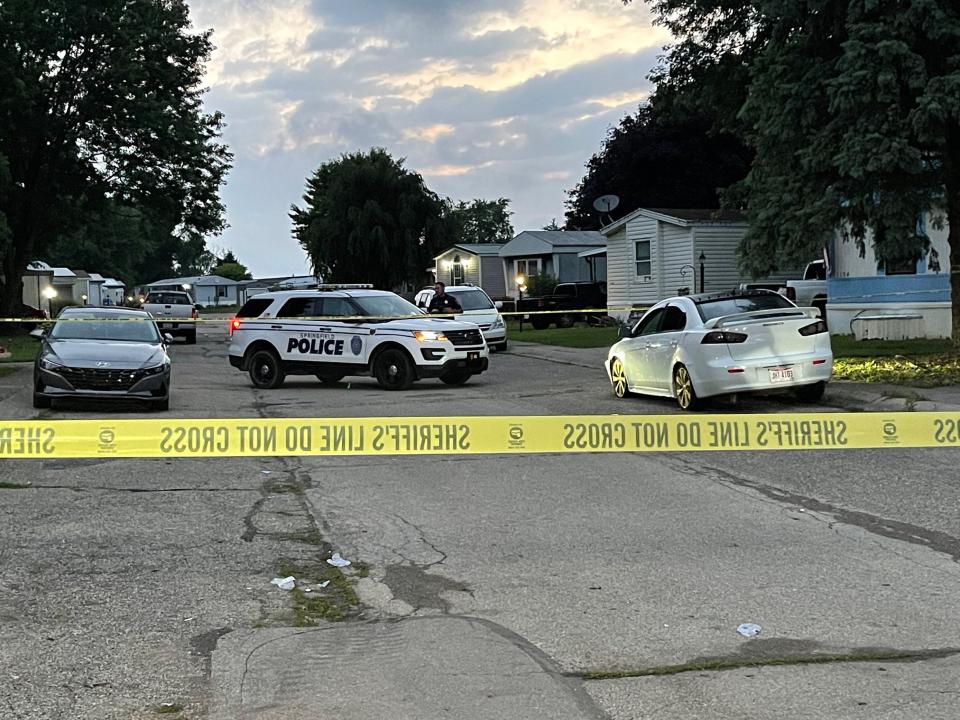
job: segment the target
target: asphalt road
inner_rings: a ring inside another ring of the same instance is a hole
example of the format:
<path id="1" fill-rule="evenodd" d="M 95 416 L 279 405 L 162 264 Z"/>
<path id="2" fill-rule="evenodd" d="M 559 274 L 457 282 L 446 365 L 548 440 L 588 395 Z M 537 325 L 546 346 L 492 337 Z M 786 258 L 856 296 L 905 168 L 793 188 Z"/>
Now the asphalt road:
<path id="1" fill-rule="evenodd" d="M 499 457 L 305 458 L 0 462 L 0 718 L 154 718 L 161 709 L 181 718 L 435 717 L 784 718 L 954 718 L 960 685 L 958 457 L 955 450 Z M 384 393 L 369 379 L 353 378 L 333 388 L 296 377 L 276 391 L 257 391 L 227 363 L 224 332 L 207 324 L 197 346 L 176 345 L 171 417 L 313 417 L 411 415 L 673 413 L 672 403 L 654 399 L 615 400 L 600 366 L 591 367 L 584 353 L 537 359 L 520 351 L 494 356 L 490 372 L 457 389 L 430 380 L 405 393 Z M 327 588 L 287 594 L 269 582 L 282 571 L 318 573 L 333 550 L 355 562 Z M 0 418 L 37 418 L 29 403 L 29 369 L 0 378 Z M 69 406 L 42 412 L 44 418 L 139 417 L 139 407 Z M 712 411 L 790 413 L 803 410 L 785 399 L 714 403 Z M 745 621 L 763 626 L 760 636 L 745 639 L 735 629 Z M 338 623 L 315 619 L 334 605 L 344 611 Z"/>

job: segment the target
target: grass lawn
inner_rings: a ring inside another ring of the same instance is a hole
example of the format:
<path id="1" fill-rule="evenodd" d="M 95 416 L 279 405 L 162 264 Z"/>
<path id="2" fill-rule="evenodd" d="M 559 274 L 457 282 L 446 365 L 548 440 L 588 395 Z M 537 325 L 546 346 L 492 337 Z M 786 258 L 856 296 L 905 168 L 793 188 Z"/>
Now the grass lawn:
<path id="1" fill-rule="evenodd" d="M 7 362 L 14 362 L 33 361 L 37 354 L 39 346 L 39 340 L 30 336 L 26 332 L 10 327 L 0 327 L 0 345 L 13 354 L 12 358 L 0 359 L 0 364 Z"/>
<path id="2" fill-rule="evenodd" d="M 863 357 L 891 357 L 896 355 L 911 356 L 919 356 L 945 354 L 956 354 L 957 351 L 950 340 L 928 340 L 924 339 L 891 341 L 877 340 L 856 341 L 852 335 L 837 335 L 832 337 L 832 345 L 835 356 L 848 358 Z"/>
<path id="3" fill-rule="evenodd" d="M 843 380 L 905 385 L 917 387 L 931 387 L 960 384 L 960 352 L 949 340 L 857 341 L 851 336 L 834 336 L 832 340 L 834 355 L 834 377 Z"/>
<path id="4" fill-rule="evenodd" d="M 210 315 L 227 314 L 227 315 L 234 314 L 240 309 L 239 305 L 208 305 L 198 309 L 198 313 L 202 318 L 204 314 Z"/>
<path id="5" fill-rule="evenodd" d="M 583 324 L 578 324 L 570 328 L 562 329 L 552 327 L 544 330 L 536 330 L 528 323 L 524 323 L 522 333 L 516 321 L 507 321 L 508 335 L 509 340 L 575 348 L 588 348 L 609 347 L 617 341 L 618 327 L 594 327 Z"/>

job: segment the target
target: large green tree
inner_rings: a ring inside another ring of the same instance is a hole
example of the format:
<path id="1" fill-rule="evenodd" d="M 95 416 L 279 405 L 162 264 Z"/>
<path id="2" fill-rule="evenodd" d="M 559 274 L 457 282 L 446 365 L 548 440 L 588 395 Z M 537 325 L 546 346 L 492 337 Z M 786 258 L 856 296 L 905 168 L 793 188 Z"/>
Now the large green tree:
<path id="1" fill-rule="evenodd" d="M 156 225 L 149 214 L 141 209 L 105 202 L 99 209 L 90 209 L 76 228 L 58 235 L 45 252 L 44 257 L 50 264 L 92 271 L 123 280 L 128 286 L 175 275 L 174 263 L 182 259 L 177 253 L 184 248 L 172 233 L 173 228 Z"/>
<path id="2" fill-rule="evenodd" d="M 212 274 L 237 281 L 249 280 L 253 278 L 247 267 L 238 260 L 232 251 L 228 250 L 223 256 L 218 258 L 214 268 L 212 270 Z"/>
<path id="3" fill-rule="evenodd" d="M 116 236 L 118 226 L 145 232 L 130 243 L 166 270 L 195 264 L 203 250 L 205 237 L 223 229 L 223 208 L 218 193 L 232 158 L 220 139 L 223 122 L 220 113 L 206 114 L 202 106 L 202 75 L 212 48 L 209 32 L 193 32 L 184 0 L 100 0 L 91 3 L 72 0 L 3 0 L 0 4 L 0 312 L 8 314 L 21 295 L 21 276 L 27 263 L 53 249 L 64 257 L 79 250 L 70 246 L 71 239 L 95 247 L 100 230 Z M 95 253 L 81 263 L 92 270 Z M 132 261 L 125 272 L 140 273 Z"/>
<path id="4" fill-rule="evenodd" d="M 719 208 L 720 190 L 742 179 L 750 167 L 751 153 L 741 140 L 728 132 L 714 130 L 714 119 L 702 112 L 691 110 L 674 103 L 642 106 L 636 114 L 624 117 L 618 126 L 609 130 L 600 152 L 591 157 L 587 164 L 587 173 L 578 185 L 567 194 L 566 229 L 595 229 L 640 207 L 659 208 Z M 596 198 L 609 194 L 619 196 L 620 204 L 610 213 L 602 216 L 592 207 Z"/>
<path id="5" fill-rule="evenodd" d="M 469 202 L 461 201 L 455 203 L 448 199 L 444 201 L 444 217 L 447 224 L 446 232 L 450 243 L 482 244 L 487 243 L 507 243 L 513 238 L 514 232 L 510 219 L 509 198 L 500 198 L 496 200 L 475 199 Z"/>
<path id="6" fill-rule="evenodd" d="M 310 258 L 315 272 L 330 282 L 369 282 L 380 288 L 389 289 L 422 282 L 428 265 L 445 238 L 441 199 L 426 187 L 421 176 L 405 168 L 403 159 L 395 159 L 383 148 L 374 148 L 369 151 L 346 154 L 335 160 L 322 164 L 308 180 L 302 208 L 294 205 L 290 212 L 294 234 Z"/>
<path id="7" fill-rule="evenodd" d="M 666 94 L 694 96 L 690 91 L 723 68 L 744 68 L 728 77 L 729 110 L 737 106 L 737 116 L 726 115 L 727 125 L 741 127 L 757 154 L 748 177 L 727 198 L 746 209 L 751 225 L 740 251 L 744 267 L 756 274 L 811 258 L 838 228 L 862 247 L 869 236 L 881 262 L 908 262 L 929 251 L 929 239 L 918 231 L 917 216 L 928 212 L 948 223 L 954 338 L 960 340 L 960 5 L 954 0 L 754 0 L 746 3 L 729 0 L 657 0 L 651 5 L 678 39 L 658 74 Z"/>

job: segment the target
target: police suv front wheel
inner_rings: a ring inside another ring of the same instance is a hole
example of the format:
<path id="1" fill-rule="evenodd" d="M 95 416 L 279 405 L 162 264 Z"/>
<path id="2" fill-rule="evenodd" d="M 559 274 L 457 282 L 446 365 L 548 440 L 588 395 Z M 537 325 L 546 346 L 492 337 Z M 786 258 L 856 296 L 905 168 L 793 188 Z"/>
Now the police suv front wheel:
<path id="1" fill-rule="evenodd" d="M 388 390 L 408 390 L 416 378 L 413 364 L 409 357 L 404 351 L 397 348 L 389 348 L 379 353 L 373 363 L 373 374 L 381 387 Z"/>
<path id="2" fill-rule="evenodd" d="M 259 350 L 252 354 L 249 360 L 249 375 L 254 387 L 265 389 L 272 389 L 278 387 L 283 383 L 285 376 L 280 360 L 274 353 L 267 350 Z"/>

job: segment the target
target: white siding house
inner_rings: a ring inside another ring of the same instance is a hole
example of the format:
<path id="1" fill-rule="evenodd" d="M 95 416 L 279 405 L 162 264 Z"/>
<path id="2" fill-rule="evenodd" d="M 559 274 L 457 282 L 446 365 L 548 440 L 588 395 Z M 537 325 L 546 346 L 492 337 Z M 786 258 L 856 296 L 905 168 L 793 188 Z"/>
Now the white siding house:
<path id="1" fill-rule="evenodd" d="M 831 334 L 854 334 L 858 323 L 877 322 L 878 315 L 920 319 L 921 323 L 910 326 L 918 331 L 910 334 L 931 338 L 949 338 L 951 334 L 950 255 L 947 224 L 937 229 L 928 213 L 919 224 L 918 230 L 929 237 L 933 253 L 908 266 L 891 268 L 877 261 L 870 233 L 865 239 L 865 252 L 862 258 L 856 243 L 843 240 L 839 230 L 834 236 L 830 250 L 832 265 L 828 281 L 827 316 Z M 883 336 L 883 327 L 879 327 L 879 336 Z"/>
<path id="2" fill-rule="evenodd" d="M 25 274 L 22 278 L 22 302 L 26 305 L 51 315 L 51 298 L 57 294 L 53 286 L 54 272 L 53 268 L 41 261 L 35 261 L 28 264 Z"/>
<path id="3" fill-rule="evenodd" d="M 436 279 L 448 285 L 469 284 L 481 287 L 491 298 L 498 299 L 506 296 L 506 290 L 502 263 L 499 253 L 504 244 L 484 243 L 486 244 L 457 244 L 446 250 L 435 258 L 435 267 L 431 269 Z"/>
<path id="4" fill-rule="evenodd" d="M 187 290 L 196 304 L 205 306 L 232 305 L 239 304 L 240 298 L 239 289 L 242 285 L 234 280 L 214 275 L 173 278 L 161 280 L 150 283 L 147 287 L 147 291 L 163 290 L 180 291 Z"/>
<path id="5" fill-rule="evenodd" d="M 514 298 L 518 295 L 515 280 L 519 274 L 528 277 L 543 273 L 551 274 L 558 282 L 603 281 L 607 280 L 607 270 L 602 258 L 587 258 L 582 255 L 588 251 L 603 248 L 606 243 L 602 234 L 595 231 L 523 231 L 501 247 L 499 254 L 502 264 L 503 279 L 507 294 Z"/>
<path id="6" fill-rule="evenodd" d="M 700 291 L 702 254 L 703 290 L 709 292 L 731 289 L 748 280 L 738 271 L 737 248 L 747 229 L 747 223 L 740 213 L 712 210 L 666 210 L 640 208 L 601 230 L 607 241 L 607 297 L 611 316 L 625 318 L 630 311 L 622 308 L 649 306 L 666 297 Z"/>

